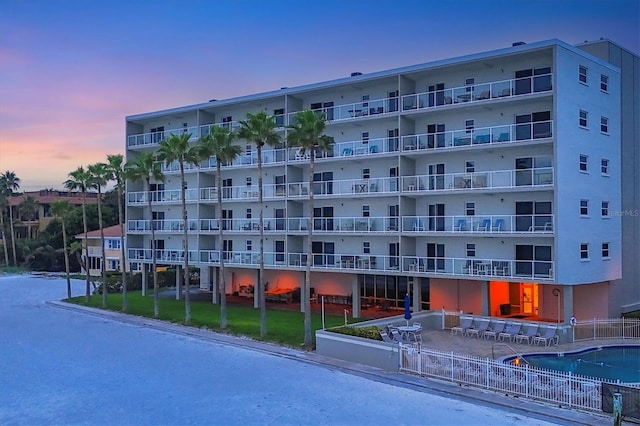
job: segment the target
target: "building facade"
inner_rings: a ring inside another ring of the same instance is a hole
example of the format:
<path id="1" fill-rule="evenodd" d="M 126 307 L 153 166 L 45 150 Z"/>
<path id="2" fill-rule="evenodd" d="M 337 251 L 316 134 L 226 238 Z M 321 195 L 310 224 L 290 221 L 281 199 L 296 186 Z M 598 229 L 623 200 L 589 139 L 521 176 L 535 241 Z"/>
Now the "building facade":
<path id="1" fill-rule="evenodd" d="M 86 236 L 86 242 L 84 233 L 78 234 L 74 237 L 82 242 L 82 256 L 88 258 L 89 271 L 91 276 L 101 276 L 102 270 L 102 254 L 104 249 L 105 258 L 106 262 L 105 267 L 105 272 L 121 271 L 122 260 L 121 235 L 120 225 L 114 225 L 103 229 L 104 237 L 104 247 L 101 241 L 101 233 L 99 229 L 88 232 Z M 125 262 L 126 271 L 130 270 L 129 266 Z M 125 246 L 126 244 L 126 235 L 125 237 Z"/>
<path id="2" fill-rule="evenodd" d="M 363 75 L 357 72 L 343 79 L 126 117 L 126 160 L 157 149 L 159 142 L 170 134 L 191 133 L 193 144 L 214 125 L 235 129 L 246 114 L 262 111 L 274 116 L 283 141 L 297 113 L 308 108 L 325 114 L 328 121 L 326 133 L 336 140 L 331 152 L 318 152 L 313 179 L 314 210 L 309 209 L 308 157 L 284 144 L 263 149 L 265 280 L 272 289 L 298 288 L 304 279 L 308 226 L 313 226 L 312 287 L 333 302 L 347 304 L 357 317 L 364 302 L 402 308 L 405 293 L 412 294 L 413 309 L 447 309 L 486 315 L 566 322 L 571 318 L 608 317 L 614 310 L 610 305 L 611 282 L 622 278 L 621 217 L 610 213 L 621 210 L 621 177 L 620 68 L 556 39 L 532 44 L 518 44 L 505 49 Z M 244 151 L 238 159 L 222 168 L 223 188 L 217 188 L 215 158 L 187 170 L 186 196 L 189 232 L 189 263 L 199 268 L 203 288 L 214 288 L 221 251 L 225 257 L 227 294 L 257 283 L 259 214 L 255 144 L 239 141 Z M 127 234 L 129 262 L 151 264 L 150 226 L 153 218 L 159 264 L 179 266 L 184 260 L 180 175 L 177 165 L 163 165 L 165 181 L 152 183 L 152 215 L 147 210 L 147 196 L 143 182 L 127 182 Z M 217 217 L 217 191 L 223 191 L 223 217 Z M 224 230 L 223 242 L 218 238 L 219 226 Z"/>

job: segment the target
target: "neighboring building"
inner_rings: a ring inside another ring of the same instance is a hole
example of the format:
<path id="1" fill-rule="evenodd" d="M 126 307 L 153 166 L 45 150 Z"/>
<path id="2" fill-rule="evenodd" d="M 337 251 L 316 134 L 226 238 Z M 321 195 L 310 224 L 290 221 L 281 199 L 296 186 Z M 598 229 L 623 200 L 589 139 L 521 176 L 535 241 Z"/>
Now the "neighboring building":
<path id="1" fill-rule="evenodd" d="M 336 139 L 332 153 L 320 153 L 315 166 L 313 213 L 308 208 L 308 159 L 284 145 L 263 149 L 265 278 L 271 288 L 297 288 L 304 278 L 308 224 L 314 219 L 312 283 L 316 294 L 332 296 L 331 301 L 350 304 L 353 316 L 358 316 L 363 301 L 400 307 L 407 292 L 413 295 L 413 308 L 458 310 L 477 314 L 567 322 L 575 315 L 578 319 L 617 316 L 621 309 L 614 284 L 622 277 L 621 216 L 621 175 L 620 68 L 563 42 L 554 40 L 528 44 L 516 43 L 510 48 L 363 75 L 358 72 L 342 79 L 126 117 L 126 159 L 154 149 L 170 133 L 192 132 L 194 143 L 214 125 L 235 129 L 248 112 L 264 111 L 275 116 L 283 140 L 296 113 L 309 108 L 327 114 L 327 133 Z M 240 141 L 245 151 L 234 163 L 223 167 L 223 215 L 217 218 L 216 161 L 211 159 L 186 170 L 190 264 L 199 267 L 203 287 L 211 289 L 223 248 L 227 275 L 227 294 L 257 282 L 259 238 L 255 144 Z M 178 168 L 164 167 L 165 181 L 152 183 L 153 214 L 158 258 L 161 265 L 180 265 L 184 258 Z M 127 182 L 128 257 L 131 262 L 151 263 L 150 219 L 143 182 Z M 225 230 L 224 241 L 219 241 L 218 230 L 221 223 Z"/>
<path id="2" fill-rule="evenodd" d="M 122 258 L 120 225 L 114 225 L 103 229 L 105 239 L 104 244 L 106 263 L 105 271 L 109 272 L 114 271 L 121 271 Z M 101 276 L 102 254 L 101 233 L 99 229 L 88 232 L 86 244 L 84 242 L 82 252 L 83 258 L 88 255 L 89 273 L 93 276 Z M 80 233 L 75 236 L 76 240 L 84 241 L 85 237 L 84 233 Z M 125 246 L 126 244 L 126 235 L 125 237 Z"/>
<path id="3" fill-rule="evenodd" d="M 621 72 L 621 134 L 622 138 L 621 151 L 622 196 L 621 211 L 614 212 L 622 218 L 622 267 L 623 275 L 622 280 L 613 281 L 611 295 L 609 301 L 610 310 L 614 313 L 618 310 L 625 312 L 640 310 L 640 57 L 609 40 L 602 40 L 578 45 L 579 48 L 620 68 Z"/>
<path id="4" fill-rule="evenodd" d="M 59 200 L 67 200 L 71 205 L 82 206 L 82 193 L 67 191 L 60 191 L 49 189 L 24 192 L 20 194 L 14 194 L 9 198 L 12 208 L 16 238 L 36 238 L 40 232 L 44 230 L 54 218 L 50 210 L 52 203 Z M 27 197 L 31 197 L 37 205 L 35 212 L 29 212 L 21 211 L 20 207 Z M 87 192 L 85 201 L 87 205 L 97 203 L 98 194 Z"/>

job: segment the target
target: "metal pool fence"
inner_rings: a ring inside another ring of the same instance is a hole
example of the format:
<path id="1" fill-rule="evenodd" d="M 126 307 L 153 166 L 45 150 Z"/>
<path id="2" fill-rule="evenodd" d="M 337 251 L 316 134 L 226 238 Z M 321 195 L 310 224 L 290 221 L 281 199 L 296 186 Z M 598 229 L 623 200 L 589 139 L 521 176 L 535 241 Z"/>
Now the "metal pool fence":
<path id="1" fill-rule="evenodd" d="M 640 339 L 640 319 L 634 318 L 620 319 L 595 319 L 588 321 L 578 321 L 573 328 L 573 337 L 574 341 L 578 341 L 602 339 Z"/>

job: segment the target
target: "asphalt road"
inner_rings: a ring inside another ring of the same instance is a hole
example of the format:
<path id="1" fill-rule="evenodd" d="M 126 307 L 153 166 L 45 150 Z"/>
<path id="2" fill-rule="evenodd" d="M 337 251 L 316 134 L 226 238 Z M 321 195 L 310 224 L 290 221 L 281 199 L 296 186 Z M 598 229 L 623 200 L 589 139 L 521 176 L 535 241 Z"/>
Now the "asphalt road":
<path id="1" fill-rule="evenodd" d="M 72 424 L 111 425 L 203 425 L 207 424 L 236 425 L 272 424 L 285 425 L 546 425 L 551 423 L 502 408 L 467 402 L 349 374 L 334 368 L 217 342 L 205 340 L 58 308 L 44 303 L 66 297 L 65 279 L 26 276 L 0 276 L 0 425 L 49 425 Z M 74 281 L 73 295 L 83 294 L 83 282 Z"/>

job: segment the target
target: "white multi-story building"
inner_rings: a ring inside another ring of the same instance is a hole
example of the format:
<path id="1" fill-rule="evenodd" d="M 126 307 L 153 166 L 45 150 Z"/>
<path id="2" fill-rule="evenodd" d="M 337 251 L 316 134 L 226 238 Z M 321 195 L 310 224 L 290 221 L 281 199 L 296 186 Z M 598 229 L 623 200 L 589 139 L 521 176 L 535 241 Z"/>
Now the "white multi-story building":
<path id="1" fill-rule="evenodd" d="M 331 296 L 330 301 L 349 304 L 357 317 L 363 301 L 401 307 L 407 291 L 413 295 L 413 309 L 447 309 L 497 316 L 517 316 L 564 322 L 571 318 L 607 317 L 616 310 L 609 305 L 611 282 L 622 278 L 621 216 L 611 212 L 621 212 L 621 75 L 618 67 L 558 40 L 530 44 L 519 44 L 505 49 L 363 75 L 359 73 L 337 80 L 126 117 L 126 149 L 128 161 L 145 151 L 155 151 L 160 140 L 172 133 L 191 132 L 193 144 L 213 126 L 237 127 L 246 114 L 262 111 L 275 116 L 283 141 L 297 112 L 308 109 L 324 112 L 328 120 L 326 133 L 336 139 L 331 153 L 319 153 L 315 164 L 313 212 L 308 208 L 308 158 L 285 145 L 263 150 L 265 278 L 271 288 L 295 288 L 304 281 L 308 224 L 314 223 L 312 282 L 315 293 Z M 223 167 L 223 215 L 217 218 L 216 168 L 213 158 L 187 170 L 186 196 L 189 226 L 189 263 L 201 270 L 202 288 L 212 288 L 222 249 L 225 254 L 227 294 L 258 282 L 259 249 L 256 150 L 254 144 L 240 141 L 244 151 L 236 161 Z M 151 185 L 159 264 L 179 266 L 184 260 L 179 171 L 177 167 L 164 166 L 165 180 Z M 127 186 L 128 262 L 151 263 L 150 221 L 143 182 L 129 182 Z M 220 225 L 224 227 L 224 242 L 217 236 Z"/>

